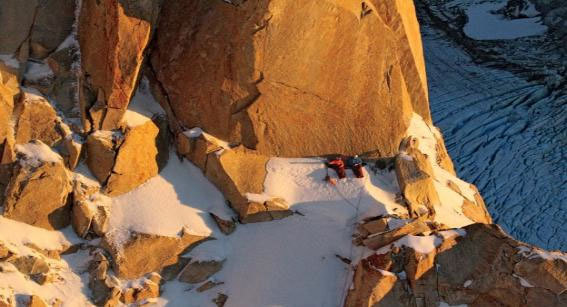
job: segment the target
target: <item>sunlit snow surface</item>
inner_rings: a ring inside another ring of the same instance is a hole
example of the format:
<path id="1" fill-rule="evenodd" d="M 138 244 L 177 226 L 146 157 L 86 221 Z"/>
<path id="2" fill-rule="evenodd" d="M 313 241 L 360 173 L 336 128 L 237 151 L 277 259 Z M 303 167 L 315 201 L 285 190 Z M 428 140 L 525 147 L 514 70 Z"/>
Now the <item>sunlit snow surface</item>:
<path id="1" fill-rule="evenodd" d="M 548 249 L 567 249 L 567 164 L 564 160 L 567 156 L 567 94 L 558 92 L 551 93 L 543 86 L 528 82 L 502 70 L 491 69 L 472 62 L 468 55 L 426 24 L 421 25 L 426 61 L 432 113 L 435 124 L 441 128 L 450 154 L 461 178 L 478 186 L 495 221 L 520 240 Z"/>

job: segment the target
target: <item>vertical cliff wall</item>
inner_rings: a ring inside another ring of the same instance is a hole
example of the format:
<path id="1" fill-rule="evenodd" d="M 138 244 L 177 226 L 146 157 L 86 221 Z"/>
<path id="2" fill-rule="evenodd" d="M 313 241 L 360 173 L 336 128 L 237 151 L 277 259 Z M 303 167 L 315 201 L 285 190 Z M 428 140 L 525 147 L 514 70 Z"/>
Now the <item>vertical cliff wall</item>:
<path id="1" fill-rule="evenodd" d="M 425 73 L 418 25 L 411 1 L 297 1 L 282 0 L 260 1 L 183 1 L 165 2 L 151 59 L 152 67 L 177 120 L 188 128 L 199 126 L 209 133 L 233 143 L 240 143 L 265 155 L 292 156 L 318 155 L 341 152 L 356 153 L 378 150 L 381 155 L 395 154 L 413 111 L 430 120 Z"/>

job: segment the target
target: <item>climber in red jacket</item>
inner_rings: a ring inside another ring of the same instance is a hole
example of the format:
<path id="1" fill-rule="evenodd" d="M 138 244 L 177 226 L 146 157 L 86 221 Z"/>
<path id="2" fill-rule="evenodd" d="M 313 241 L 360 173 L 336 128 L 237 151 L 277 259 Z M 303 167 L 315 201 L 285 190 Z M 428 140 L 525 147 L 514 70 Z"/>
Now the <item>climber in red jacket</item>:
<path id="1" fill-rule="evenodd" d="M 334 169 L 336 171 L 339 178 L 340 179 L 342 179 L 346 177 L 345 166 L 345 164 L 342 158 L 343 157 L 337 157 L 327 162 L 327 166 L 330 168 Z"/>

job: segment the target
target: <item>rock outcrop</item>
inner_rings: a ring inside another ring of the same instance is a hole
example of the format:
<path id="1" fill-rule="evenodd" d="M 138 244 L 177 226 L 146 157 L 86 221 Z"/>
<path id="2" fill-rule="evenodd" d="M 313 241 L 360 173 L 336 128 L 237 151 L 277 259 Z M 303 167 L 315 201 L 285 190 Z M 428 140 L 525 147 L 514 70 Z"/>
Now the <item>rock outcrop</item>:
<path id="1" fill-rule="evenodd" d="M 112 263 L 114 271 L 118 277 L 131 279 L 140 277 L 151 272 L 158 272 L 163 268 L 177 262 L 180 255 L 189 248 L 206 239 L 206 237 L 189 234 L 183 230 L 180 236 L 176 237 L 171 237 L 140 233 L 133 232 L 129 238 L 124 242 L 116 242 L 112 234 L 107 234 L 102 242 L 103 246 L 112 256 Z"/>
<path id="2" fill-rule="evenodd" d="M 138 1 L 94 0 L 87 0 L 82 2 L 79 24 L 79 40 L 81 48 L 81 59 L 83 74 L 81 81 L 81 107 L 84 117 L 86 130 L 95 129 L 109 130 L 118 128 L 138 82 L 138 75 L 143 61 L 146 48 L 151 39 L 152 33 L 160 11 L 161 0 Z M 100 113 L 100 125 L 92 126 L 93 122 L 88 121 L 94 116 L 88 110 L 97 102 Z"/>
<path id="3" fill-rule="evenodd" d="M 295 1 L 285 0 L 245 1 L 232 4 L 227 1 L 184 1 L 165 2 L 157 33 L 156 45 L 151 55 L 151 65 L 165 94 L 163 104 L 168 104 L 177 120 L 187 127 L 200 127 L 209 133 L 232 143 L 238 143 L 269 156 L 305 156 L 338 153 L 357 153 L 379 150 L 381 155 L 394 154 L 414 111 L 429 120 L 427 90 L 419 29 L 411 1 L 365 1 L 361 7 L 361 1 Z"/>
<path id="4" fill-rule="evenodd" d="M 435 213 L 435 206 L 440 204 L 439 197 L 434 185 L 434 178 L 433 169 L 426 156 L 418 149 L 419 143 L 419 139 L 412 137 L 408 137 L 400 143 L 400 153 L 396 156 L 395 168 L 400 189 L 405 200 L 411 217 L 427 216 L 434 217 Z"/>
<path id="5" fill-rule="evenodd" d="M 121 125 L 124 131 L 117 131 L 99 130 L 92 133 L 87 137 L 86 146 L 87 164 L 92 173 L 104 187 L 104 192 L 109 195 L 114 196 L 128 192 L 159 173 L 160 167 L 164 166 L 169 154 L 169 145 L 166 132 L 160 131 L 160 127 L 150 119 L 133 112 L 128 114 L 138 118 L 129 123 L 126 119 Z M 167 131 L 167 125 L 161 129 Z"/>
<path id="6" fill-rule="evenodd" d="M 19 221 L 47 229 L 58 229 L 68 226 L 70 222 L 70 208 L 67 202 L 68 195 L 71 191 L 71 185 L 69 176 L 61 157 L 40 141 L 33 141 L 27 144 L 16 146 L 17 156 L 17 162 L 14 168 L 12 176 L 6 190 L 4 205 L 4 216 Z"/>
<path id="7" fill-rule="evenodd" d="M 441 231 L 428 236 L 416 237 L 416 240 L 429 241 L 431 248 L 428 250 L 418 243 L 412 246 L 405 243 L 395 244 L 364 259 L 357 265 L 353 287 L 349 292 L 344 306 L 437 306 L 442 302 L 452 306 L 464 304 L 471 306 L 532 306 L 537 303 L 546 306 L 564 306 L 567 302 L 567 276 L 565 272 L 567 264 L 567 255 L 559 253 L 549 253 L 516 241 L 507 235 L 496 225 L 474 224 L 459 230 Z"/>
<path id="8" fill-rule="evenodd" d="M 62 140 L 65 135 L 61 125 L 63 125 L 55 110 L 46 99 L 39 95 L 24 91 L 19 102 L 14 109 L 14 115 L 17 119 L 15 130 L 16 143 L 21 144 L 25 144 L 33 140 L 39 140 L 52 147 Z"/>
<path id="9" fill-rule="evenodd" d="M 158 144 L 159 128 L 152 120 L 148 119 L 140 125 L 128 126 L 124 134 L 124 140 L 119 147 L 110 176 L 106 184 L 105 192 L 110 195 L 119 195 L 127 192 L 138 186 L 157 174 L 159 169 L 158 164 Z"/>
<path id="10" fill-rule="evenodd" d="M 242 146 L 232 147 L 212 136 L 197 129 L 180 133 L 177 137 L 177 147 L 179 154 L 185 157 L 202 169 L 206 177 L 222 192 L 232 208 L 239 214 L 242 223 L 269 221 L 284 218 L 292 214 L 285 200 L 275 197 L 268 197 L 261 195 L 264 191 L 264 181 L 267 173 L 266 167 L 269 157 L 257 153 Z"/>

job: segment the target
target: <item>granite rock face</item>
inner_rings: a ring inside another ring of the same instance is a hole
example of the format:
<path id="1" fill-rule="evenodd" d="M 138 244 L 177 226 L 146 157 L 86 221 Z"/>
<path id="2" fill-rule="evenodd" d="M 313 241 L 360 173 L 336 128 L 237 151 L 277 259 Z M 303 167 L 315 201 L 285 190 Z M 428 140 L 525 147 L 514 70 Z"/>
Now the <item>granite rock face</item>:
<path id="1" fill-rule="evenodd" d="M 118 128 L 122 117 L 137 85 L 139 72 L 143 61 L 146 48 L 151 39 L 152 33 L 160 11 L 161 0 L 127 1 L 105 0 L 101 1 L 93 0 L 87 0 L 82 3 L 79 25 L 79 40 L 81 48 L 82 77 L 81 84 L 81 106 L 87 130 L 94 129 L 103 129 L 108 130 Z M 88 121 L 91 116 L 89 109 L 97 102 L 103 115 L 99 127 Z"/>
<path id="2" fill-rule="evenodd" d="M 238 143 L 269 156 L 304 156 L 337 153 L 357 153 L 379 150 L 381 155 L 393 154 L 405 132 L 413 110 L 430 121 L 426 83 L 419 28 L 411 1 L 366 1 L 362 8 L 360 1 L 297 1 L 283 0 L 245 1 L 236 5 L 220 1 L 185 1 L 165 2 L 160 20 L 155 47 L 151 55 L 151 66 L 164 93 L 162 104 L 168 104 L 177 120 L 186 127 L 199 127 L 211 134 L 232 143 Z"/>
<path id="3" fill-rule="evenodd" d="M 546 252 L 517 241 L 507 235 L 497 225 L 474 224 L 459 230 L 443 231 L 421 236 L 422 240 L 433 239 L 436 247 L 426 251 L 410 246 L 392 247 L 378 252 L 360 261 L 356 268 L 353 287 L 349 292 L 344 306 L 438 306 L 442 302 L 452 306 L 464 304 L 471 306 L 532 306 L 537 302 L 546 306 L 564 306 L 567 302 L 566 288 L 567 278 L 565 271 L 567 260 L 565 253 Z"/>

